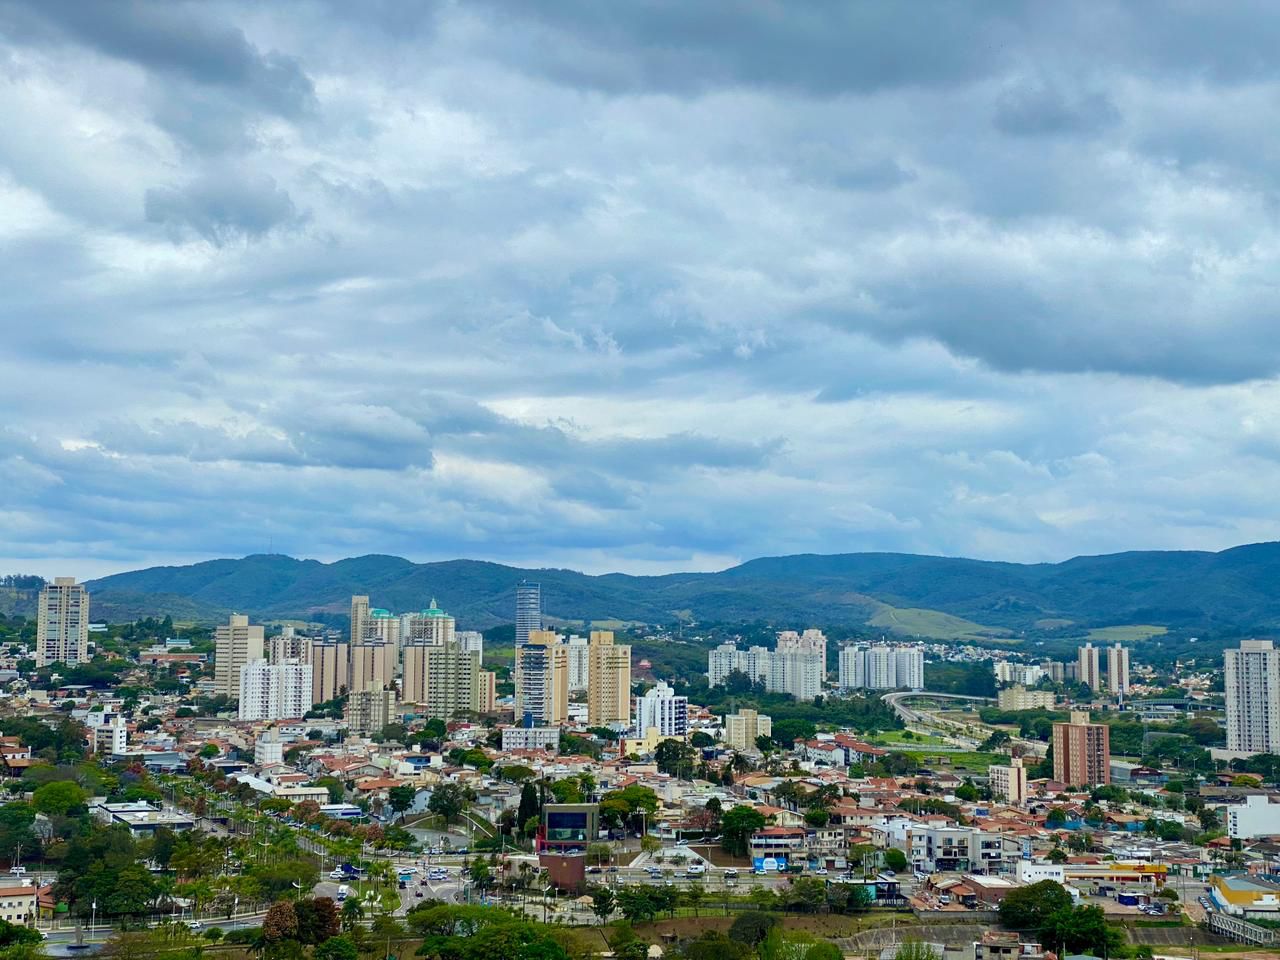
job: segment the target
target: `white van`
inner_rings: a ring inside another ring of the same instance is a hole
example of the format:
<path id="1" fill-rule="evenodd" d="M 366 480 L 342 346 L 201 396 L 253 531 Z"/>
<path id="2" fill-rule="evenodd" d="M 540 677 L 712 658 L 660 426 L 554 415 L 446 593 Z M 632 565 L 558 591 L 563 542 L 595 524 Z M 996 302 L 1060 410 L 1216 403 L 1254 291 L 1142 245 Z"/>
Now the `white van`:
<path id="1" fill-rule="evenodd" d="M 339 902 L 344 901 L 349 896 L 350 892 L 348 885 L 343 884 L 339 886 L 336 897 Z"/>

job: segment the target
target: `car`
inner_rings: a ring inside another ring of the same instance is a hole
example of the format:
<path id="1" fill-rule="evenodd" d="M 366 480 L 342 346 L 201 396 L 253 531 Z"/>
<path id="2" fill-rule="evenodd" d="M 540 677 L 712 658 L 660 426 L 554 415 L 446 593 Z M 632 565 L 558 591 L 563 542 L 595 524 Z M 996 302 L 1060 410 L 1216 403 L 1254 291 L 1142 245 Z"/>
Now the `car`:
<path id="1" fill-rule="evenodd" d="M 611 865 L 608 869 L 607 872 L 611 873 L 615 873 L 619 872 L 619 868 L 615 865 Z"/>
<path id="2" fill-rule="evenodd" d="M 329 877 L 330 880 L 337 881 L 343 880 L 346 876 L 345 872 L 340 869 L 336 869 L 330 872 Z"/>
<path id="3" fill-rule="evenodd" d="M 602 872 L 601 868 L 598 866 L 592 866 L 587 869 L 586 873 L 591 874 L 598 874 Z"/>
<path id="4" fill-rule="evenodd" d="M 194 931 L 199 931 L 201 928 L 201 924 L 197 921 L 191 921 L 187 922 L 187 926 L 189 930 Z"/>
<path id="5" fill-rule="evenodd" d="M 676 846 L 687 846 L 690 842 L 686 839 L 683 838 L 676 841 Z"/>
<path id="6" fill-rule="evenodd" d="M 420 889 L 415 891 L 415 897 L 418 898 L 423 898 L 424 896 L 423 892 Z"/>
<path id="7" fill-rule="evenodd" d="M 827 876 L 829 872 L 825 867 L 819 867 L 813 871 L 815 876 Z"/>
<path id="8" fill-rule="evenodd" d="M 26 868 L 19 865 L 15 865 L 10 869 L 10 874 L 14 876 L 22 876 L 26 874 Z"/>

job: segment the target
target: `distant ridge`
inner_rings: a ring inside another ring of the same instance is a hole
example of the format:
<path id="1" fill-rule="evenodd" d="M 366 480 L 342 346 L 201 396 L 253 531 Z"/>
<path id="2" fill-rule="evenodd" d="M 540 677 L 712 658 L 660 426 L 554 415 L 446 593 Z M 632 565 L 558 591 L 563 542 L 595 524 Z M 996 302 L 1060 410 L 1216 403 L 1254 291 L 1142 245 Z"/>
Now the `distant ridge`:
<path id="1" fill-rule="evenodd" d="M 258 555 L 122 573 L 89 582 L 95 611 L 112 618 L 169 613 L 180 619 L 217 619 L 234 609 L 258 618 L 342 617 L 353 593 L 369 594 L 376 604 L 398 611 L 418 609 L 435 596 L 463 627 L 484 628 L 512 620 L 514 585 L 525 576 L 542 582 L 546 614 L 562 620 L 618 620 L 665 624 L 680 618 L 735 622 L 764 620 L 780 624 L 858 625 L 943 636 L 1035 630 L 1069 621 L 1073 629 L 1128 624 L 1154 624 L 1215 632 L 1271 631 L 1280 625 L 1280 542 L 1240 546 L 1220 552 L 1149 551 L 1076 558 L 1057 564 L 1022 564 L 890 553 L 810 554 L 756 559 L 720 572 L 640 576 L 613 574 L 593 576 L 562 569 L 524 569 L 468 559 L 418 564 L 396 556 L 370 555 L 328 563 L 276 555 Z"/>

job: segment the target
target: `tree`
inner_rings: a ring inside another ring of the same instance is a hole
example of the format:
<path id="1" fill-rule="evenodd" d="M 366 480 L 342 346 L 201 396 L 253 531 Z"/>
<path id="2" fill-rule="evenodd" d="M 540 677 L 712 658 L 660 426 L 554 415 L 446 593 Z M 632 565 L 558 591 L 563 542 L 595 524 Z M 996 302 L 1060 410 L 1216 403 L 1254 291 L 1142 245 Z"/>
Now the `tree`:
<path id="1" fill-rule="evenodd" d="M 1097 906 L 1066 906 L 1055 911 L 1046 919 L 1040 934 L 1046 944 L 1060 945 L 1066 952 L 1078 952 L 1085 949 L 1102 951 L 1104 956 L 1114 956 L 1117 948 L 1122 945 L 1123 939 L 1119 933 L 1108 926 L 1102 908 Z"/>
<path id="2" fill-rule="evenodd" d="M 700 749 L 714 746 L 715 742 L 714 738 L 705 732 L 700 730 L 694 732 L 690 738 L 690 742 L 693 747 Z"/>
<path id="3" fill-rule="evenodd" d="M 696 939 L 685 944 L 682 951 L 685 960 L 743 960 L 751 952 L 745 945 L 715 930 L 708 930 Z"/>
<path id="4" fill-rule="evenodd" d="M 1063 808 L 1054 806 L 1049 812 L 1046 818 L 1045 825 L 1051 829 L 1061 827 L 1065 824 L 1067 819 L 1065 810 Z"/>
<path id="5" fill-rule="evenodd" d="M 905 870 L 908 865 L 908 861 L 904 852 L 896 848 L 889 848 L 884 851 L 883 860 L 886 868 L 898 872 Z"/>
<path id="6" fill-rule="evenodd" d="M 339 935 L 330 938 L 317 946 L 313 952 L 313 960 L 358 960 L 359 953 L 357 947 L 349 937 Z"/>
<path id="7" fill-rule="evenodd" d="M 930 944 L 918 940 L 906 940 L 899 947 L 894 956 L 894 960 L 941 960 Z"/>
<path id="8" fill-rule="evenodd" d="M 311 899 L 302 899 L 295 904 L 295 913 L 298 931 L 297 938 L 303 944 L 320 944 L 338 935 L 341 930 L 341 919 L 336 903 L 329 897 Z"/>
<path id="9" fill-rule="evenodd" d="M 1071 896 L 1062 885 L 1052 880 L 1043 880 L 1024 887 L 1011 890 L 1002 900 L 999 907 L 1001 923 L 1008 928 L 1019 930 L 1039 930 L 1043 928 L 1049 916 L 1061 909 L 1070 908 L 1073 902 Z"/>
<path id="10" fill-rule="evenodd" d="M 691 775 L 696 758 L 696 752 L 693 747 L 683 741 L 674 739 L 667 739 L 660 742 L 655 750 L 654 761 L 659 771 L 672 776 Z"/>
<path id="11" fill-rule="evenodd" d="M 56 781 L 42 785 L 33 792 L 32 805 L 35 811 L 51 816 L 65 816 L 84 807 L 88 797 L 87 792 L 74 781 Z"/>
<path id="12" fill-rule="evenodd" d="M 295 939 L 298 933 L 298 922 L 293 903 L 286 901 L 279 901 L 272 904 L 264 917 L 262 929 L 264 939 L 269 943 L 278 942 L 287 939 Z"/>
<path id="13" fill-rule="evenodd" d="M 806 811 L 804 817 L 807 825 L 818 828 L 826 826 L 830 819 L 830 813 L 826 809 L 815 807 Z"/>
<path id="14" fill-rule="evenodd" d="M 623 887 L 616 893 L 616 907 L 629 922 L 646 922 L 653 919 L 657 912 L 657 907 L 649 889 L 635 887 Z"/>
<path id="15" fill-rule="evenodd" d="M 738 913 L 729 929 L 728 936 L 737 941 L 753 947 L 762 942 L 768 934 L 778 923 L 778 919 L 776 915 L 757 910 Z"/>
<path id="16" fill-rule="evenodd" d="M 537 791 L 531 782 L 525 782 L 521 789 L 521 793 L 516 822 L 523 827 L 531 820 L 537 820 L 540 816 L 540 805 Z"/>
<path id="17" fill-rule="evenodd" d="M 344 930 L 350 930 L 358 926 L 364 914 L 363 908 L 358 900 L 354 898 L 350 898 L 344 902 L 341 911 L 341 923 Z"/>
<path id="18" fill-rule="evenodd" d="M 749 841 L 752 834 L 763 827 L 765 823 L 765 817 L 752 807 L 744 805 L 738 805 L 723 814 L 721 824 L 722 846 L 727 852 L 741 857 L 747 853 Z"/>
<path id="19" fill-rule="evenodd" d="M 815 877 L 800 877 L 795 880 L 790 889 L 787 899 L 788 907 L 794 907 L 803 912 L 817 912 L 826 904 L 826 888 L 823 881 Z"/>
<path id="20" fill-rule="evenodd" d="M 403 815 L 413 804 L 416 798 L 417 792 L 414 787 L 407 785 L 399 785 L 389 789 L 387 796 L 388 802 L 394 813 L 400 814 L 403 822 Z"/>
<path id="21" fill-rule="evenodd" d="M 465 810 L 469 801 L 467 790 L 462 784 L 445 782 L 434 787 L 427 808 L 432 812 L 444 817 L 446 821 L 453 820 Z"/>
<path id="22" fill-rule="evenodd" d="M 682 896 L 683 902 L 694 910 L 695 917 L 697 917 L 699 908 L 705 898 L 705 890 L 700 883 L 691 883 L 688 888 L 683 891 Z"/>
<path id="23" fill-rule="evenodd" d="M 613 892 L 606 886 L 594 886 L 587 891 L 592 900 L 592 911 L 599 920 L 602 925 L 608 922 L 609 917 L 617 907 L 617 902 Z"/>

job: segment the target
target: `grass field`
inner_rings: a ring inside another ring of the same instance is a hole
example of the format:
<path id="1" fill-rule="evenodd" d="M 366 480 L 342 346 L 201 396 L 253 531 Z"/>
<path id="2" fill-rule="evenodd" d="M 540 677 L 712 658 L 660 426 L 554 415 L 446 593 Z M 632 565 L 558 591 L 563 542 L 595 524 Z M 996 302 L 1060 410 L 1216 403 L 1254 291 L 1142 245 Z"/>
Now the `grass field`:
<path id="1" fill-rule="evenodd" d="M 1091 629 L 1087 635 L 1087 639 L 1106 643 L 1139 641 L 1166 634 L 1167 627 L 1155 625 L 1126 625 Z"/>
<path id="2" fill-rule="evenodd" d="M 1048 618 L 1035 621 L 1034 625 L 1037 629 L 1050 630 L 1055 630 L 1064 628 L 1073 625 L 1074 621 L 1068 619 L 1052 618 Z"/>
<path id="3" fill-rule="evenodd" d="M 1017 643 L 1016 639 L 1009 639 L 1012 632 L 999 628 L 988 627 L 965 619 L 934 610 L 918 608 L 896 608 L 886 604 L 881 604 L 868 622 L 869 626 L 880 627 L 900 634 L 946 640 L 977 639 L 990 641 L 1006 639 L 1011 643 Z"/>
<path id="4" fill-rule="evenodd" d="M 1004 755 L 976 752 L 931 752 L 926 749 L 922 751 L 908 750 L 895 750 L 894 753 L 903 753 L 913 757 L 920 766 L 941 769 L 974 773 L 985 773 L 989 766 L 1008 761 Z"/>
<path id="5" fill-rule="evenodd" d="M 930 735 L 914 734 L 904 730 L 879 731 L 873 736 L 865 736 L 865 740 L 873 745 L 911 748 L 918 746 L 941 745 L 945 743 L 942 738 Z"/>

